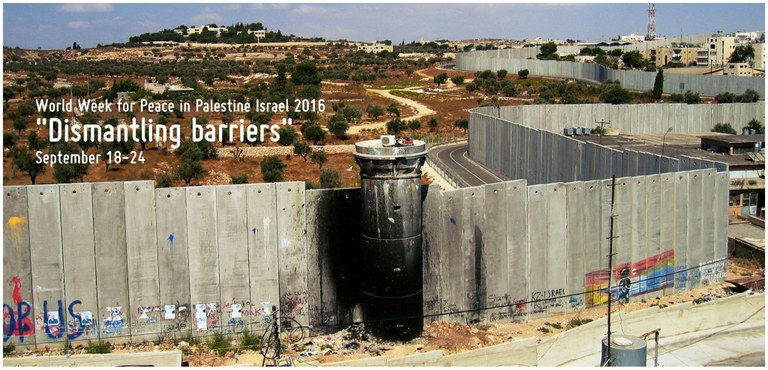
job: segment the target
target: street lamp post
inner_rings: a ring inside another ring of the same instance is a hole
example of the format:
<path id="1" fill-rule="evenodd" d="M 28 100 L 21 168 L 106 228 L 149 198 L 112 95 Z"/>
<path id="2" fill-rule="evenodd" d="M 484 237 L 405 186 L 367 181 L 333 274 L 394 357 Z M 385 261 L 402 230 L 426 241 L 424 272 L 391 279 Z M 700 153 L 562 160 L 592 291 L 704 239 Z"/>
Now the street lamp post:
<path id="1" fill-rule="evenodd" d="M 666 135 L 672 131 L 672 129 L 671 127 L 667 129 L 667 130 L 663 136 L 662 147 L 661 157 L 659 160 L 659 166 L 658 173 L 661 173 L 661 160 L 662 162 L 665 154 L 665 145 Z"/>
<path id="2" fill-rule="evenodd" d="M 665 151 L 665 143 L 666 135 L 672 131 L 672 129 L 670 126 L 663 136 L 662 151 L 661 155 L 663 158 Z"/>

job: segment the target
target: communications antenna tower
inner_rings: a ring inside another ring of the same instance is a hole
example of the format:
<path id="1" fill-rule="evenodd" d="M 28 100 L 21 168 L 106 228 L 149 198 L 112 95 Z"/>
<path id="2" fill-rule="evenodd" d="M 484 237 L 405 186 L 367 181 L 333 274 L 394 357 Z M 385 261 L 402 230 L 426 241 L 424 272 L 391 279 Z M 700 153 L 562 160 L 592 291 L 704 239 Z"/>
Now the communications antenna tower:
<path id="1" fill-rule="evenodd" d="M 648 19 L 647 34 L 645 38 L 647 42 L 648 41 L 654 40 L 656 36 L 656 32 L 655 17 L 656 12 L 655 8 L 655 4 L 649 2 L 648 15 Z"/>

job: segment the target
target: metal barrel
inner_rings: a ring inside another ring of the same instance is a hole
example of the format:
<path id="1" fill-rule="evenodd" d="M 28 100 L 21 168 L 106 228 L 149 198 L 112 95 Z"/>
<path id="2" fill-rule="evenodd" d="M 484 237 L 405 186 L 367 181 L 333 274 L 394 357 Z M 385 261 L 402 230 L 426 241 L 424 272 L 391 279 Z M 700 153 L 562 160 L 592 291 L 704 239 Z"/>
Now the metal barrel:
<path id="1" fill-rule="evenodd" d="M 647 355 L 647 344 L 645 340 L 638 337 L 627 335 L 611 335 L 610 356 L 608 366 L 631 367 L 645 367 L 647 363 L 646 359 Z M 608 356 L 608 337 L 602 338 L 602 354 L 601 358 L 606 359 Z"/>
<path id="2" fill-rule="evenodd" d="M 363 290 L 363 315 L 368 327 L 375 336 L 391 339 L 409 339 L 419 335 L 423 325 L 422 240 L 422 209 L 420 185 L 421 169 L 426 156 L 425 144 L 419 141 L 407 146 L 384 146 L 379 139 L 356 143 L 355 157 L 361 170 L 361 184 L 362 202 L 361 261 L 359 268 Z"/>

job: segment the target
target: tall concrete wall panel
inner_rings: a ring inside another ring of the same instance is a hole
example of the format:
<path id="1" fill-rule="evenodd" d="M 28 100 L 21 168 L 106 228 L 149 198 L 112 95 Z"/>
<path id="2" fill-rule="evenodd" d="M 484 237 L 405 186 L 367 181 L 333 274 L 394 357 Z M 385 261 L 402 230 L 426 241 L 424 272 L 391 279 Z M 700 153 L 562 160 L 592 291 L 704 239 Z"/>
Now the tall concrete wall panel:
<path id="1" fill-rule="evenodd" d="M 130 324 L 132 329 L 131 334 L 131 340 L 156 339 L 156 333 L 161 331 L 161 317 L 158 272 L 157 268 L 158 264 L 156 235 L 154 182 L 149 181 L 139 181 L 124 183 L 125 207 L 125 217 L 129 296 L 129 306 L 133 316 Z"/>
<path id="2" fill-rule="evenodd" d="M 527 192 L 527 184 L 524 180 L 505 182 L 506 192 L 506 207 L 507 213 L 506 222 L 507 238 L 508 274 L 509 299 L 511 306 L 509 312 L 512 318 L 523 316 L 527 317 L 524 303 L 518 306 L 517 302 L 526 302 L 530 296 L 531 269 L 527 236 L 529 234 Z"/>
<path id="3" fill-rule="evenodd" d="M 542 184 L 528 187 L 528 221 L 529 229 L 528 238 L 531 272 L 530 281 L 531 303 L 530 314 L 537 315 L 548 313 L 560 312 L 566 309 L 560 296 L 565 295 L 565 276 L 562 272 L 564 267 L 563 261 L 555 257 L 565 255 L 566 239 L 565 186 L 561 184 Z"/>
<path id="4" fill-rule="evenodd" d="M 282 315 L 296 319 L 299 323 L 307 323 L 309 319 L 307 261 L 306 231 L 305 192 L 303 183 L 276 183 L 277 212 L 277 225 L 279 238 L 278 255 L 279 267 L 278 271 L 280 296 L 280 308 Z"/>
<path id="5" fill-rule="evenodd" d="M 97 300 L 97 285 L 95 265 L 94 244 L 94 231 L 91 186 L 87 184 L 68 184 L 60 186 L 61 223 L 65 293 L 65 299 L 68 318 L 66 325 L 68 337 L 74 341 L 81 341 L 98 340 L 98 330 L 95 330 L 93 318 L 99 307 Z"/>
<path id="6" fill-rule="evenodd" d="M 248 318 L 242 314 L 250 312 L 253 308 L 253 302 L 250 296 L 250 277 L 248 243 L 248 223 L 246 207 L 247 203 L 247 190 L 245 185 L 234 186 L 216 186 L 217 240 L 219 265 L 221 321 L 224 334 L 239 334 L 245 330 Z M 256 302 L 256 307 L 260 306 Z"/>
<path id="7" fill-rule="evenodd" d="M 727 209 L 719 206 L 719 205 L 728 203 L 730 184 L 727 172 L 716 172 L 715 188 L 716 198 L 713 203 L 717 206 L 713 209 L 714 221 L 715 225 L 719 225 L 726 224 L 728 221 Z M 723 247 L 723 245 L 727 245 L 727 229 L 715 228 L 714 259 L 719 260 L 727 257 L 726 253 L 728 249 Z"/>
<path id="8" fill-rule="evenodd" d="M 442 261 L 441 246 L 447 243 L 442 223 L 445 218 L 444 200 L 444 193 L 436 186 L 429 186 L 423 205 L 423 255 L 423 291 L 425 323 L 438 320 L 438 316 L 443 312 L 441 301 L 442 296 L 441 271 Z"/>
<path id="9" fill-rule="evenodd" d="M 471 210 L 471 204 L 465 204 L 464 192 L 471 188 L 444 192 L 444 205 L 445 213 L 439 225 L 445 234 L 445 241 L 453 241 L 440 245 L 440 276 L 451 276 L 455 278 L 440 280 L 441 301 L 444 301 L 443 313 L 456 312 L 466 310 L 468 306 L 466 290 L 467 282 L 471 277 L 467 276 L 465 255 L 464 250 L 469 249 L 470 240 L 465 235 L 462 225 L 468 230 L 472 229 L 468 223 L 471 213 L 464 210 Z M 465 321 L 463 315 L 451 315 L 446 318 L 451 321 Z"/>
<path id="10" fill-rule="evenodd" d="M 658 224 L 659 222 L 659 242 L 656 250 L 653 250 L 653 244 L 650 249 L 657 254 L 670 250 L 675 250 L 676 235 L 675 228 L 677 220 L 676 213 L 676 192 L 675 181 L 677 177 L 675 173 L 664 173 L 659 176 L 657 186 L 651 185 L 649 192 L 658 191 L 658 196 L 653 195 L 654 199 L 658 199 L 659 205 Z M 673 284 L 667 284 L 663 290 L 656 294 L 671 294 L 674 290 L 674 276 L 664 276 L 665 279 L 672 280 Z M 680 264 L 679 256 L 675 255 L 674 264 Z"/>
<path id="11" fill-rule="evenodd" d="M 4 331 L 4 343 L 18 345 L 34 345 L 36 328 L 35 315 L 32 311 L 34 306 L 30 249 L 29 219 L 28 214 L 27 187 L 4 187 L 3 209 L 3 292 L 4 314 L 8 314 L 7 327 Z"/>
<path id="12" fill-rule="evenodd" d="M 247 193 L 246 206 L 248 225 L 248 245 L 251 309 L 249 321 L 252 329 L 261 329 L 261 316 L 263 312 L 262 301 L 268 306 L 274 305 L 278 306 L 280 297 L 278 267 L 278 239 L 276 191 L 276 184 L 255 184 L 246 186 Z"/>
<path id="13" fill-rule="evenodd" d="M 353 320 L 352 312 L 356 303 L 360 302 L 361 298 L 352 292 L 361 291 L 359 273 L 353 268 L 360 259 L 359 252 L 356 247 L 360 245 L 360 234 L 349 230 L 359 230 L 362 217 L 360 192 L 355 189 L 341 189 L 337 190 L 308 190 L 306 194 L 308 266 L 309 306 L 309 323 L 312 327 L 324 330 L 333 330 Z"/>
<path id="14" fill-rule="evenodd" d="M 507 317 L 510 313 L 508 309 L 510 304 L 509 297 L 510 288 L 508 279 L 498 278 L 509 276 L 510 272 L 508 263 L 509 255 L 507 244 L 508 235 L 507 208 L 506 204 L 507 196 L 505 182 L 482 187 L 484 193 L 483 202 L 475 202 L 476 207 L 484 206 L 484 209 L 477 209 L 481 218 L 480 229 L 475 231 L 476 255 L 476 265 L 480 265 L 478 297 L 481 307 L 489 309 L 484 314 L 489 319 L 495 316 Z M 497 309 L 493 309 L 497 306 L 507 306 Z"/>
<path id="15" fill-rule="evenodd" d="M 641 235 L 641 239 L 645 244 L 645 255 L 642 259 L 651 259 L 671 249 L 662 245 L 662 230 L 663 226 L 661 221 L 664 216 L 662 213 L 662 203 L 663 193 L 669 193 L 661 190 L 665 188 L 663 179 L 666 174 L 659 174 L 645 177 L 645 214 L 646 224 L 645 235 Z M 663 289 L 654 290 L 649 293 L 651 297 L 657 297 L 663 294 Z M 660 282 L 658 278 L 645 278 L 646 282 L 655 284 Z"/>
<path id="16" fill-rule="evenodd" d="M 162 333 L 169 338 L 185 338 L 189 336 L 193 327 L 192 312 L 193 307 L 190 300 L 190 282 L 189 253 L 187 233 L 187 219 L 186 192 L 184 188 L 160 188 L 155 190 L 156 220 L 156 233 L 158 261 L 158 274 L 159 290 L 162 313 Z"/>
<path id="17" fill-rule="evenodd" d="M 218 255 L 217 232 L 216 193 L 214 187 L 190 187 L 186 189 L 187 221 L 187 239 L 189 251 L 189 269 L 191 310 L 193 325 L 193 333 L 197 336 L 206 336 L 221 332 L 221 328 L 219 260 Z"/>
<path id="18" fill-rule="evenodd" d="M 584 213 L 589 209 L 586 205 L 593 206 L 586 195 L 585 187 L 586 183 L 582 182 L 565 183 L 566 199 L 566 248 L 565 267 L 567 284 L 565 288 L 567 294 L 573 294 L 584 290 L 583 278 L 586 273 L 586 249 L 594 247 L 586 243 L 587 231 L 587 224 L 592 216 Z M 569 312 L 578 310 L 583 308 L 584 302 L 583 297 L 573 296 L 572 300 L 570 296 L 566 308 Z"/>
<path id="19" fill-rule="evenodd" d="M 676 270 L 674 288 L 676 292 L 688 290 L 688 269 L 690 265 L 687 249 L 689 242 L 688 224 L 689 200 L 689 173 L 685 172 L 679 172 L 675 174 L 674 183 L 675 194 L 674 227 L 674 239 L 675 261 Z"/>
<path id="20" fill-rule="evenodd" d="M 34 286 L 33 295 L 35 321 L 40 318 L 38 326 L 35 331 L 35 340 L 37 345 L 49 344 L 66 338 L 65 324 L 67 320 L 65 300 L 64 273 L 61 239 L 61 215 L 60 208 L 59 187 L 55 185 L 27 187 L 28 211 L 30 230 L 29 238 L 30 246 L 32 282 Z"/>
<path id="21" fill-rule="evenodd" d="M 112 343 L 130 341 L 131 329 L 130 324 L 132 316 L 129 303 L 128 266 L 127 261 L 125 195 L 124 183 L 113 182 L 92 184 L 92 195 L 94 231 L 95 259 L 97 287 L 97 299 L 100 306 L 94 318 L 101 339 Z"/>
<path id="22" fill-rule="evenodd" d="M 701 275 L 699 270 L 694 268 L 696 263 L 705 261 L 706 253 L 701 248 L 704 242 L 703 237 L 703 225 L 704 217 L 702 213 L 704 210 L 702 206 L 703 194 L 704 188 L 702 178 L 705 175 L 700 171 L 696 171 L 689 174 L 688 199 L 688 211 L 686 215 L 688 220 L 687 225 L 688 243 L 686 247 L 686 253 L 688 261 L 688 288 L 693 288 L 701 286 Z"/>

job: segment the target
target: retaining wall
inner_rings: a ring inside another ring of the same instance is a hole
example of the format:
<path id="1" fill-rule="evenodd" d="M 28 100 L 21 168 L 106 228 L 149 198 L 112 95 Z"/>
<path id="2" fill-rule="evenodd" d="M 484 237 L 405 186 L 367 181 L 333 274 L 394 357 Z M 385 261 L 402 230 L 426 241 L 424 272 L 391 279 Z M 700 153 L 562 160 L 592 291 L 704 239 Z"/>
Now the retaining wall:
<path id="1" fill-rule="evenodd" d="M 620 81 L 622 87 L 632 90 L 648 91 L 653 89 L 656 72 L 617 70 L 611 69 L 595 63 L 586 63 L 540 60 L 534 59 L 539 48 L 525 48 L 470 52 L 457 54 L 456 61 L 457 69 L 473 71 L 491 70 L 495 71 L 504 69 L 512 73 L 525 69 L 529 70 L 531 75 L 561 78 L 593 81 L 601 83 L 608 81 Z M 726 92 L 737 94 L 743 94 L 748 88 L 758 92 L 761 97 L 765 97 L 765 78 L 761 77 L 665 74 L 663 89 L 664 93 L 683 93 L 689 90 L 704 96 L 714 96 Z M 529 49 L 531 51 L 517 51 Z"/>
<path id="2" fill-rule="evenodd" d="M 42 346 L 64 341 L 107 340 L 112 342 L 236 333 L 261 327 L 263 303 L 279 305 L 284 313 L 317 331 L 334 330 L 350 321 L 360 288 L 357 270 L 361 210 L 359 189 L 305 190 L 302 183 L 258 184 L 154 189 L 152 182 L 141 182 L 15 186 L 4 187 L 4 342 Z M 573 310 L 604 302 L 608 296 L 605 289 L 609 201 L 608 180 L 530 186 L 523 180 L 442 192 L 435 186 L 423 186 L 424 218 L 424 311 L 426 318 L 461 322 L 492 321 Z M 617 188 L 618 237 L 616 265 L 634 265 L 632 296 L 652 294 L 721 281 L 724 277 L 726 241 L 725 227 L 728 182 L 725 174 L 711 169 L 620 179 Z"/>
<path id="3" fill-rule="evenodd" d="M 569 366 L 572 361 L 595 355 L 595 367 L 599 362 L 600 346 L 601 340 L 605 335 L 606 319 L 603 318 L 553 336 L 545 337 L 540 341 L 536 338 L 516 339 L 509 342 L 454 354 L 446 355 L 439 350 L 390 359 L 384 356 L 324 364 L 321 366 L 516 366 Z M 663 309 L 653 308 L 627 313 L 615 313 L 611 316 L 616 323 L 621 315 L 622 331 L 630 335 L 638 336 L 661 327 L 660 335 L 662 340 L 685 334 L 709 329 L 722 328 L 726 330 L 735 325 L 743 323 L 765 323 L 764 304 L 765 295 L 754 295 L 741 294 L 695 305 L 688 303 L 680 304 Z M 647 356 L 648 364 L 653 364 L 653 341 L 649 338 Z"/>

